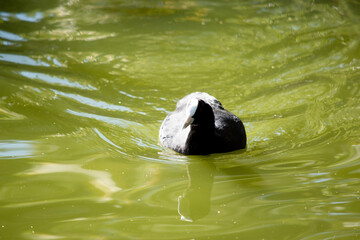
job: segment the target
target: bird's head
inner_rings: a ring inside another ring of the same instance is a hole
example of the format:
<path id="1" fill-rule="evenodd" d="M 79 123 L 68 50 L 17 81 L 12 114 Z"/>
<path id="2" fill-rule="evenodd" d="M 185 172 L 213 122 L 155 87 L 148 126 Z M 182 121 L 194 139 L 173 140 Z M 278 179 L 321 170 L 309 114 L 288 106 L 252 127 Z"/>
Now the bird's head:
<path id="1" fill-rule="evenodd" d="M 214 124 L 214 114 L 212 108 L 209 104 L 204 101 L 200 99 L 191 99 L 187 105 L 186 110 L 186 119 L 184 124 L 183 127 L 184 128 L 188 127 L 189 125 L 198 126 L 213 126 Z"/>

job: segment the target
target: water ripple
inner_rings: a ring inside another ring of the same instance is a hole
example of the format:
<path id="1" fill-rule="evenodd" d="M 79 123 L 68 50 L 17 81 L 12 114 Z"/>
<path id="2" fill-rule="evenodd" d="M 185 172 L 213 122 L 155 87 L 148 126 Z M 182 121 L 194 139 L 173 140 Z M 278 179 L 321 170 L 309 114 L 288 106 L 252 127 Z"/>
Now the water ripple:
<path id="1" fill-rule="evenodd" d="M 134 112 L 131 108 L 120 105 L 116 105 L 104 102 L 104 101 L 92 99 L 92 98 L 82 96 L 78 94 L 67 93 L 54 90 L 53 90 L 55 94 L 59 95 L 60 96 L 65 97 L 69 99 L 74 100 L 79 103 L 82 104 L 101 109 L 114 111 L 129 112 Z"/>
<path id="2" fill-rule="evenodd" d="M 9 32 L 0 30 L 0 38 L 5 39 L 11 41 L 16 41 L 14 42 L 20 41 L 20 42 L 24 41 L 28 41 L 26 39 L 16 34 Z"/>
<path id="3" fill-rule="evenodd" d="M 32 141 L 20 141 L 14 140 L 12 141 L 0 141 L 0 160 L 3 159 L 28 158 L 32 156 L 33 156 L 35 152 Z"/>
<path id="4" fill-rule="evenodd" d="M 78 82 L 68 80 L 68 79 L 55 76 L 47 75 L 49 74 L 40 73 L 25 71 L 20 71 L 19 73 L 25 77 L 34 80 L 39 80 L 46 83 L 56 86 L 63 86 L 77 89 L 92 90 L 96 90 L 96 88 L 90 85 L 86 86 L 83 85 Z"/>
<path id="5" fill-rule="evenodd" d="M 48 67 L 51 66 L 47 63 L 40 60 L 35 60 L 27 56 L 12 54 L 0 53 L 0 61 L 8 62 L 18 64 L 28 65 L 33 66 L 43 66 Z"/>
<path id="6" fill-rule="evenodd" d="M 80 112 L 68 109 L 67 108 L 66 112 L 76 116 L 78 116 L 93 119 L 110 124 L 119 126 L 125 128 L 129 128 L 139 126 L 141 126 L 141 124 L 123 119 L 110 117 L 94 114 L 90 113 Z"/>

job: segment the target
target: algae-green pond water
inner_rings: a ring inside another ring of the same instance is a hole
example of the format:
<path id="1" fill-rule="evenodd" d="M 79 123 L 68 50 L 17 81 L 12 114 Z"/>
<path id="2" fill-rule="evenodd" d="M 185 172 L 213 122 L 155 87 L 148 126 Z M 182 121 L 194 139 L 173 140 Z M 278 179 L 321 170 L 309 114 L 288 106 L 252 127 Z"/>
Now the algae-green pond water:
<path id="1" fill-rule="evenodd" d="M 0 0 L 0 239 L 8 240 L 33 239 L 95 239 L 247 239 L 292 239 L 310 240 L 321 239 L 360 239 L 360 5 L 358 1 L 224 1 L 175 1 L 51 0 L 10 1 Z M 248 137 L 247 149 L 227 153 L 202 156 L 183 156 L 159 145 L 158 131 L 162 121 L 182 97 L 194 91 L 207 92 L 220 100 L 224 107 L 241 118 L 245 125 Z"/>

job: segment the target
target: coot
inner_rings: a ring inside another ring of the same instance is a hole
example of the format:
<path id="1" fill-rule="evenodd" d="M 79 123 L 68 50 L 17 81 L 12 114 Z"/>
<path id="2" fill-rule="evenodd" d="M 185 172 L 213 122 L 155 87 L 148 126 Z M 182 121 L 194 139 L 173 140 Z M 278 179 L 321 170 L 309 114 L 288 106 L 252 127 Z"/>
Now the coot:
<path id="1" fill-rule="evenodd" d="M 178 101 L 175 111 L 170 113 L 164 120 L 160 128 L 159 137 L 162 145 L 175 151 L 187 155 L 202 155 L 225 152 L 241 149 L 246 147 L 246 134 L 244 126 L 241 120 L 232 113 L 226 110 L 216 98 L 206 93 L 200 92 L 194 92 L 184 97 Z"/>

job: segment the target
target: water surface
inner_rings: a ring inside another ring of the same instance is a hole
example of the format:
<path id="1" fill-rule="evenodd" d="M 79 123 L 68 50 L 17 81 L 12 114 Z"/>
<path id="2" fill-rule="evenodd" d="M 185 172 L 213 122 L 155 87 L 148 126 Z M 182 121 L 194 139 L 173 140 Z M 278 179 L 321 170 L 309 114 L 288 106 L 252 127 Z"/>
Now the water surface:
<path id="1" fill-rule="evenodd" d="M 173 1 L 96 1 L 31 1 L 0 1 L 0 239 L 269 239 L 360 239 L 360 139 L 360 4 L 356 1 Z M 242 119 L 248 134 L 248 149 L 206 156 L 183 156 L 159 146 L 158 131 L 162 121 L 182 96 L 194 91 L 204 91 L 218 98 L 224 106 Z"/>

